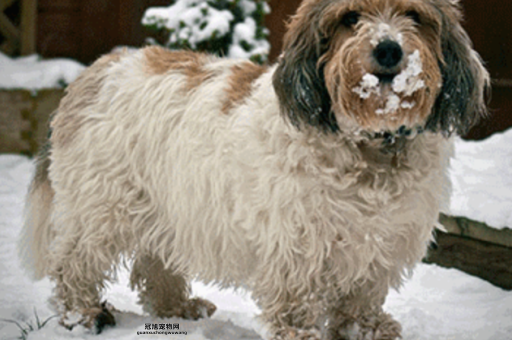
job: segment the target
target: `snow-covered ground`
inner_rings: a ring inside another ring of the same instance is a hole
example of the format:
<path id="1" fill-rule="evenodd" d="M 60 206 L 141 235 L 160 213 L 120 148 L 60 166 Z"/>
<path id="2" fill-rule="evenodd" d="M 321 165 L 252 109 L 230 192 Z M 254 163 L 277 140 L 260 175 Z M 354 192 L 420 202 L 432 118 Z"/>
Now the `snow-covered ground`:
<path id="1" fill-rule="evenodd" d="M 512 293 L 497 288 L 484 281 L 455 270 L 449 270 L 429 265 L 420 264 L 412 277 L 399 292 L 391 292 L 384 307 L 402 323 L 404 340 L 512 340 Z M 179 324 L 180 331 L 186 331 L 187 335 L 167 335 L 170 339 L 211 340 L 222 340 L 265 339 L 266 334 L 265 327 L 255 318 L 259 311 L 247 292 L 227 290 L 220 290 L 216 287 L 193 283 L 194 293 L 215 303 L 219 309 L 211 319 L 194 322 L 176 319 L 156 319 L 143 314 L 141 309 L 136 303 L 136 294 L 130 291 L 127 284 L 127 272 L 121 272 L 117 283 L 113 284 L 106 293 L 106 299 L 122 312 L 116 316 L 118 325 L 96 337 L 82 328 L 77 328 L 70 332 L 59 326 L 56 319 L 51 319 L 44 328 L 28 333 L 28 340 L 49 339 L 53 340 L 72 339 L 118 340 L 139 339 L 152 339 L 166 335 L 136 335 L 138 331 L 145 331 L 145 323 L 158 324 Z M 17 339 L 21 333 L 14 321 L 27 329 L 26 323 L 36 325 L 36 314 L 44 321 L 53 314 L 45 302 L 51 294 L 51 284 L 47 279 L 37 282 L 31 282 L 19 267 L 15 249 L 15 243 L 21 227 L 24 196 L 34 168 L 32 161 L 22 156 L 0 154 L 0 340 Z M 456 157 L 452 163 L 451 175 L 454 186 L 451 209 L 449 213 L 481 221 L 495 227 L 512 226 L 512 130 L 504 134 L 498 134 L 482 142 L 456 141 Z M 69 60 L 39 61 L 37 55 L 14 60 L 0 54 L 0 88 L 19 88 L 38 89 L 48 87 L 58 87 L 62 82 L 70 83 L 84 67 Z"/>
<path id="2" fill-rule="evenodd" d="M 73 60 L 67 59 L 63 59 L 41 60 L 40 56 L 36 55 L 32 55 L 18 58 L 11 58 L 5 55 L 0 52 L 0 89 L 22 89 L 37 90 L 47 88 L 59 88 L 72 82 L 83 70 L 85 66 Z"/>
<path id="3" fill-rule="evenodd" d="M 412 277 L 399 292 L 391 291 L 384 308 L 402 323 L 404 340 L 512 340 L 512 293 L 499 289 L 484 281 L 455 270 L 449 270 L 430 265 L 420 264 Z M 49 339 L 53 340 L 72 339 L 114 339 L 118 340 L 139 339 L 154 339 L 165 335 L 137 335 L 138 331 L 145 331 L 145 323 L 158 324 L 179 324 L 180 331 L 186 331 L 187 335 L 167 335 L 170 339 L 219 340 L 265 339 L 265 328 L 256 318 L 258 310 L 248 293 L 229 290 L 220 290 L 215 287 L 194 283 L 193 288 L 195 294 L 213 301 L 219 308 L 211 319 L 194 322 L 176 319 L 158 319 L 144 315 L 136 302 L 136 295 L 127 288 L 128 274 L 122 271 L 118 282 L 110 287 L 106 294 L 106 299 L 122 312 L 116 316 L 118 324 L 115 328 L 108 329 L 98 336 L 92 335 L 82 328 L 76 328 L 71 332 L 59 326 L 56 319 L 52 319 L 42 329 L 28 333 L 28 340 Z M 14 323 L 4 320 L 35 324 L 35 310 L 42 321 L 53 315 L 46 302 L 51 293 L 51 284 L 47 279 L 37 282 L 31 282 L 19 267 L 15 250 L 15 242 L 20 230 L 24 197 L 34 167 L 32 161 L 25 157 L 14 155 L 0 155 L 0 319 L 0 339 L 15 339 L 20 336 L 20 331 Z M 512 130 L 504 135 L 499 135 L 481 143 L 457 142 L 458 158 L 455 162 L 454 173 L 459 184 L 472 178 L 471 183 L 477 184 L 480 193 L 495 185 L 503 192 L 511 188 L 510 166 L 506 170 L 504 164 L 511 162 L 509 147 L 512 136 Z M 478 178 L 473 170 L 483 171 L 485 163 L 494 165 L 501 178 L 501 182 L 493 176 Z M 492 196 L 475 194 L 467 199 L 472 204 L 481 204 L 484 208 Z M 488 143 L 497 152 L 498 160 L 485 148 Z M 482 155 L 474 150 L 484 150 Z M 509 156 L 503 159 L 507 151 Z"/>
<path id="4" fill-rule="evenodd" d="M 492 227 L 500 229 L 504 227 L 512 228 L 512 129 L 502 133 L 497 133 L 483 141 L 476 142 L 457 140 L 456 145 L 456 154 L 451 163 L 451 175 L 453 190 L 450 209 L 449 213 L 454 216 L 462 216 L 485 223 Z"/>

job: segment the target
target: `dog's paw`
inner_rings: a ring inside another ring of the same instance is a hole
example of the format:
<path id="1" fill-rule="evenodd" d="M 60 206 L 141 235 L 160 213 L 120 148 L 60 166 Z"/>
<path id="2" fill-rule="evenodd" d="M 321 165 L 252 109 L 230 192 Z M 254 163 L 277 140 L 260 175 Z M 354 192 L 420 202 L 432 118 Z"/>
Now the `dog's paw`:
<path id="1" fill-rule="evenodd" d="M 402 329 L 400 323 L 391 318 L 387 313 L 386 318 L 379 323 L 374 331 L 374 340 L 393 340 L 401 338 L 401 331 Z"/>
<path id="2" fill-rule="evenodd" d="M 283 329 L 277 331 L 274 336 L 270 340 L 321 340 L 321 334 L 319 330 L 315 329 L 304 330 L 304 329 L 287 328 Z"/>
<path id="3" fill-rule="evenodd" d="M 388 314 L 382 313 L 375 317 L 364 317 L 350 323 L 345 324 L 344 326 L 337 330 L 337 335 L 336 340 L 395 340 L 401 338 L 401 325 Z"/>
<path id="4" fill-rule="evenodd" d="M 167 318 L 176 317 L 185 319 L 190 320 L 197 320 L 203 318 L 207 318 L 213 315 L 217 308 L 214 304 L 207 300 L 199 298 L 193 298 L 181 303 L 172 306 L 166 305 L 165 308 L 155 308 L 149 304 L 143 305 L 143 310 L 148 313 L 155 316 L 162 318 Z"/>
<path id="5" fill-rule="evenodd" d="M 107 327 L 116 325 L 116 322 L 112 312 L 116 311 L 114 307 L 105 301 L 98 307 L 94 307 L 82 310 L 80 313 L 72 312 L 68 312 L 63 315 L 59 322 L 63 326 L 71 331 L 76 325 L 81 325 L 90 330 L 95 334 L 99 334 Z"/>
<path id="6" fill-rule="evenodd" d="M 112 312 L 116 311 L 115 310 L 112 305 L 108 304 L 106 301 L 101 304 L 101 311 L 93 317 L 94 327 L 90 328 L 97 334 L 101 333 L 105 327 L 114 326 L 116 325 L 116 322 Z"/>
<path id="7" fill-rule="evenodd" d="M 213 315 L 217 308 L 213 303 L 207 300 L 199 298 L 194 298 L 188 300 L 182 307 L 181 315 L 180 316 L 185 319 L 193 320 L 197 320 L 201 318 L 205 318 L 210 317 Z"/>

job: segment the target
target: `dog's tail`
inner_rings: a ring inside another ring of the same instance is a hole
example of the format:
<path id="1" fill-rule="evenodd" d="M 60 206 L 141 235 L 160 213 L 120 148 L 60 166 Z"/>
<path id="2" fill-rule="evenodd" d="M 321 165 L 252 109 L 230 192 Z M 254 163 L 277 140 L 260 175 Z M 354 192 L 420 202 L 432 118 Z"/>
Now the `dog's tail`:
<path id="1" fill-rule="evenodd" d="M 46 275 L 50 245 L 54 237 L 54 233 L 52 229 L 51 217 L 53 208 L 53 203 L 54 191 L 47 173 L 50 165 L 49 150 L 49 143 L 41 151 L 36 161 L 36 170 L 26 199 L 24 215 L 24 223 L 18 244 L 18 255 L 23 266 L 31 275 L 36 280 L 42 279 Z"/>

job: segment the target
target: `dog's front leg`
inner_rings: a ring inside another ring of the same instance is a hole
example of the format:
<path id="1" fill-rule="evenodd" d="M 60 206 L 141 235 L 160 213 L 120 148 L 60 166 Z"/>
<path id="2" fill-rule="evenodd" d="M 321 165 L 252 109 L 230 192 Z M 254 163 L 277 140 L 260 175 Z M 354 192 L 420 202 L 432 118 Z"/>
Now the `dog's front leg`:
<path id="1" fill-rule="evenodd" d="M 329 340 L 393 340 L 401 338 L 401 327 L 399 323 L 392 318 L 389 314 L 385 313 L 382 309 L 388 290 L 387 284 L 383 283 L 387 280 L 382 280 L 382 283 L 366 283 L 358 286 L 349 294 L 341 298 L 330 306 L 328 328 L 326 338 Z"/>
<path id="2" fill-rule="evenodd" d="M 318 300 L 305 283 L 299 279 L 300 275 L 294 278 L 289 274 L 295 270 L 279 270 L 270 268 L 266 268 L 258 279 L 256 287 L 253 290 L 253 297 L 258 303 L 262 311 L 261 318 L 270 326 L 271 340 L 320 340 L 322 335 L 318 326 L 318 320 L 324 316 L 325 312 Z"/>
<path id="3" fill-rule="evenodd" d="M 191 288 L 188 277 L 170 268 L 165 268 L 164 264 L 161 259 L 157 256 L 142 253 L 137 255 L 133 265 L 130 279 L 132 289 L 136 288 L 139 292 L 139 303 L 141 303 L 144 311 L 154 316 L 163 318 L 176 317 L 187 319 L 197 320 L 201 318 L 209 317 L 215 312 L 216 308 L 214 304 L 207 300 L 199 298 L 190 298 Z"/>

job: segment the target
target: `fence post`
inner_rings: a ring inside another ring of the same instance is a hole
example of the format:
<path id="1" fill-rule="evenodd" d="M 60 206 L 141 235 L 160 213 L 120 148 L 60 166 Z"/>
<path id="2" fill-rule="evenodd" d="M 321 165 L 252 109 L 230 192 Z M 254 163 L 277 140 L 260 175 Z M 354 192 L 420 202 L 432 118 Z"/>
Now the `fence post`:
<path id="1" fill-rule="evenodd" d="M 4 13 L 4 10 L 11 6 L 15 0 L 0 0 L 0 32 L 4 38 L 4 42 L 0 45 L 0 50 L 5 53 L 10 54 L 14 53 L 17 50 L 20 36 L 20 33 L 18 29 L 9 19 Z"/>
<path id="2" fill-rule="evenodd" d="M 36 36 L 37 14 L 37 0 L 22 0 L 21 13 L 21 33 L 20 54 L 25 55 L 32 54 L 36 52 Z"/>

